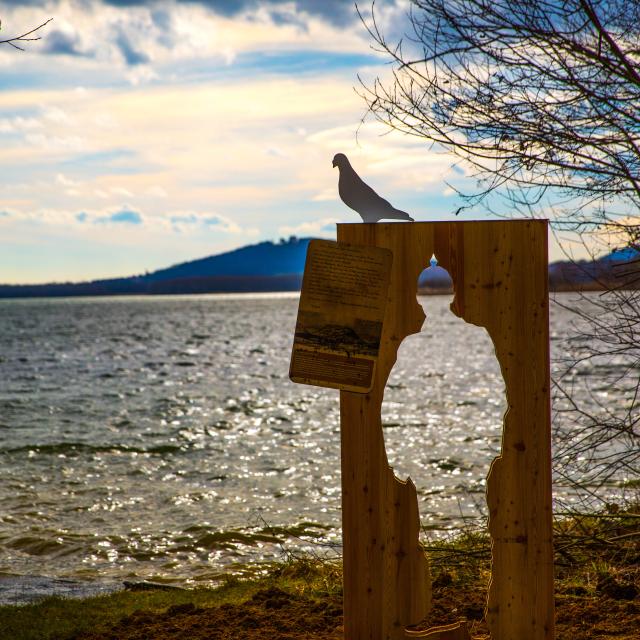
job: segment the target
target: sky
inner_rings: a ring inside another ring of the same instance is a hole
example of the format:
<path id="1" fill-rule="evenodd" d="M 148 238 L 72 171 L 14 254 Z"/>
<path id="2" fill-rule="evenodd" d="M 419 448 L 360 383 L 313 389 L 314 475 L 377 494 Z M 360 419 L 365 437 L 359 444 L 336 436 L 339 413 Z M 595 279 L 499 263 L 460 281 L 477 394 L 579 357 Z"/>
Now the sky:
<path id="1" fill-rule="evenodd" d="M 337 191 L 338 170 L 330 165 L 335 152 L 346 153 L 360 175 L 396 207 L 409 212 L 416 220 L 452 219 L 461 203 L 453 188 L 464 188 L 471 179 L 450 155 L 420 140 L 390 131 L 366 115 L 366 104 L 358 92 L 359 79 L 388 78 L 388 60 L 372 50 L 370 39 L 351 0 L 17 0 L 0 4 L 1 39 L 20 34 L 53 18 L 22 51 L 0 44 L 0 284 L 83 280 L 134 275 L 258 242 L 296 235 L 335 238 L 335 222 L 359 222 L 359 216 L 340 201 Z M 408 0 L 378 0 L 375 5 L 378 23 L 392 39 L 407 29 Z M 360 6 L 366 15 L 371 5 L 365 0 Z M 551 258 L 563 257 L 552 245 Z M 484 217 L 480 211 L 464 219 Z"/>

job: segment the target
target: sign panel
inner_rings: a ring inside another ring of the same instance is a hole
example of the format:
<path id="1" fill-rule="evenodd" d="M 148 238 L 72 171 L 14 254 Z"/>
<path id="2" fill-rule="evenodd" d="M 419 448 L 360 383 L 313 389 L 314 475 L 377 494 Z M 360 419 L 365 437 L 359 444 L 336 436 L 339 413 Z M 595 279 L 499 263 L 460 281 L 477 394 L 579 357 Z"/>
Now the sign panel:
<path id="1" fill-rule="evenodd" d="M 392 257 L 390 250 L 377 247 L 349 245 L 323 240 L 314 240 L 309 243 L 297 319 L 290 369 L 290 378 L 296 382 L 365 393 L 371 390 L 380 344 L 387 299 Z"/>

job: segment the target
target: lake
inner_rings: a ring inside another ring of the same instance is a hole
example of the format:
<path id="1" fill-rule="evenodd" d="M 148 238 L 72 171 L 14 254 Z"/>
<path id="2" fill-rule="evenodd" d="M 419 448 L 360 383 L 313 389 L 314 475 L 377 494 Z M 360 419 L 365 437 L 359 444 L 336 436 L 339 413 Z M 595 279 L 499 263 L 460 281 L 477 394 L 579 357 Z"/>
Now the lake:
<path id="1" fill-rule="evenodd" d="M 159 579 L 190 584 L 210 583 L 229 570 L 241 571 L 254 563 L 281 558 L 288 550 L 340 551 L 340 457 L 338 392 L 289 382 L 288 369 L 298 298 L 291 294 L 0 300 L 0 577 L 25 584 L 35 576 L 75 580 Z M 388 459 L 401 479 L 410 474 L 417 486 L 424 536 L 440 535 L 483 517 L 485 476 L 500 447 L 504 387 L 491 342 L 484 329 L 465 324 L 448 310 L 451 296 L 421 297 L 429 317 L 422 332 L 404 341 L 387 389 L 382 412 Z M 554 306 L 551 315 L 552 343 L 557 350 L 569 327 L 569 312 Z M 571 500 L 571 494 L 556 486 L 556 496 Z"/>

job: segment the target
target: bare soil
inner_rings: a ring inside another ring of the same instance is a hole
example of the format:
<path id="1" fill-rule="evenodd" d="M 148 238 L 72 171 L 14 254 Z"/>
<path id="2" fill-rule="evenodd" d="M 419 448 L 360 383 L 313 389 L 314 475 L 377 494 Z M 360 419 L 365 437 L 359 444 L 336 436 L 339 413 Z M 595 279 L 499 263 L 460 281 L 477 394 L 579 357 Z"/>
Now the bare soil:
<path id="1" fill-rule="evenodd" d="M 106 628 L 96 625 L 93 631 L 76 634 L 71 640 L 335 640 L 344 638 L 340 566 L 313 562 L 297 561 L 279 568 L 263 586 L 259 585 L 236 603 L 199 608 L 191 602 L 171 606 L 163 611 L 137 611 Z M 617 513 L 612 507 L 612 513 L 578 516 L 559 521 L 555 533 L 555 576 L 556 640 L 640 640 L 640 516 L 637 510 Z M 425 629 L 466 618 L 473 640 L 489 640 L 489 632 L 483 617 L 487 586 L 490 574 L 490 553 L 487 536 L 469 535 L 456 538 L 453 544 L 441 544 L 428 548 L 432 569 L 432 609 L 428 617 L 414 628 Z"/>
<path id="2" fill-rule="evenodd" d="M 335 640 L 343 638 L 341 597 L 337 595 L 316 599 L 286 592 L 274 587 L 259 591 L 249 600 L 241 604 L 226 604 L 211 608 L 197 608 L 192 604 L 176 605 L 161 613 L 137 612 L 122 619 L 110 629 L 78 636 L 77 640 L 262 640 Z M 611 595 L 606 594 L 606 586 L 602 587 L 599 594 L 592 596 L 580 593 L 580 587 L 571 588 L 577 593 L 559 593 L 556 597 L 556 640 L 592 640 L 606 638 L 621 640 L 638 640 L 640 636 L 640 601 L 637 588 L 617 584 L 617 588 L 610 584 Z M 484 640 L 490 638 L 483 618 L 484 596 L 483 589 L 462 587 L 442 574 L 435 581 L 432 613 L 417 629 L 456 621 L 466 616 L 473 639 Z"/>

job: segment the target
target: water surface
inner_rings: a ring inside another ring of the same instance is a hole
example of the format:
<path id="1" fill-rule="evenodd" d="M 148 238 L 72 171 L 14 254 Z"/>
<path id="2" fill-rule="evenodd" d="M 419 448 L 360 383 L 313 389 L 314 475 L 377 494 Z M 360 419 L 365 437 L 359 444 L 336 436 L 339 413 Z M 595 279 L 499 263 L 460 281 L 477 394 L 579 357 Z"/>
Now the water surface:
<path id="1" fill-rule="evenodd" d="M 340 464 L 338 392 L 291 383 L 287 377 L 297 304 L 296 294 L 0 300 L 0 575 L 102 580 L 149 579 L 194 583 L 212 581 L 231 568 L 281 557 L 284 550 L 340 548 Z M 428 318 L 422 332 L 405 340 L 389 382 L 383 408 L 383 425 L 389 458 L 400 478 L 410 474 L 417 486 L 424 534 L 437 535 L 483 513 L 485 477 L 491 460 L 499 452 L 504 401 L 503 382 L 486 330 L 466 324 L 449 311 L 450 296 L 424 297 Z M 557 342 L 567 330 L 567 312 L 556 308 L 552 314 L 552 336 Z"/>

